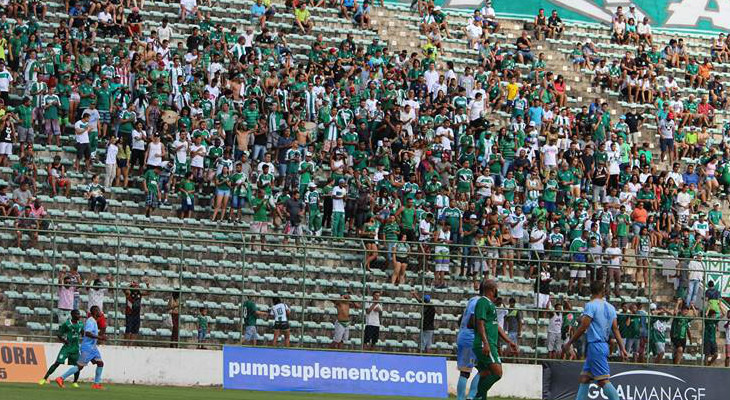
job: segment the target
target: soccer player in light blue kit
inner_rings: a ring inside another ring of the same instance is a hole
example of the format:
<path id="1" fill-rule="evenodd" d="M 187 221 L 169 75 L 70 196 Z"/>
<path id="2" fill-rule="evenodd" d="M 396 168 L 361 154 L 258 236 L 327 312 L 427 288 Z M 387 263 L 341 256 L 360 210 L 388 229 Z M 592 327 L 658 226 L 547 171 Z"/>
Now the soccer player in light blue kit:
<path id="1" fill-rule="evenodd" d="M 586 357 L 580 379 L 580 384 L 575 400 L 588 400 L 588 392 L 590 383 L 595 381 L 609 400 L 619 400 L 618 393 L 610 381 L 610 373 L 608 359 L 610 353 L 609 346 L 609 335 L 612 330 L 620 350 L 621 357 L 626 360 L 628 356 L 618 327 L 616 309 L 604 299 L 605 283 L 596 279 L 591 285 L 591 301 L 585 305 L 580 326 L 573 335 L 565 344 L 563 348 L 564 353 L 569 352 L 571 344 L 577 340 L 585 333 L 587 341 Z"/>
<path id="2" fill-rule="evenodd" d="M 58 386 L 64 388 L 64 380 L 82 369 L 90 362 L 96 365 L 95 377 L 92 385 L 92 389 L 103 389 L 101 383 L 101 378 L 104 365 L 102 358 L 97 346 L 97 343 L 100 338 L 98 326 L 96 320 L 101 316 L 101 312 L 97 306 L 92 306 L 90 310 L 91 316 L 88 317 L 84 325 L 84 331 L 81 343 L 80 356 L 77 365 L 72 367 L 61 376 L 55 380 Z"/>
<path id="3" fill-rule="evenodd" d="M 457 338 L 457 367 L 460 371 L 460 375 L 457 387 L 457 400 L 474 399 L 478 388 L 479 374 L 475 375 L 471 383 L 468 398 L 466 395 L 466 389 L 469 377 L 475 365 L 475 356 L 472 348 L 474 339 L 474 330 L 468 327 L 469 322 L 473 315 L 476 304 L 480 297 L 478 295 L 470 298 L 461 317 L 459 332 Z"/>

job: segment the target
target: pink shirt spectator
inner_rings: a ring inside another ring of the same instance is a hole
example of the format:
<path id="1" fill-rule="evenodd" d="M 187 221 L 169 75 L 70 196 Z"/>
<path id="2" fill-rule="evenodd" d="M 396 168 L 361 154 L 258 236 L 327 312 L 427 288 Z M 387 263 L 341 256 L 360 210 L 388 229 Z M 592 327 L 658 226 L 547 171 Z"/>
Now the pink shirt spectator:
<path id="1" fill-rule="evenodd" d="M 74 301 L 75 287 L 71 286 L 60 286 L 58 290 L 58 308 L 64 310 L 72 310 L 73 308 Z"/>

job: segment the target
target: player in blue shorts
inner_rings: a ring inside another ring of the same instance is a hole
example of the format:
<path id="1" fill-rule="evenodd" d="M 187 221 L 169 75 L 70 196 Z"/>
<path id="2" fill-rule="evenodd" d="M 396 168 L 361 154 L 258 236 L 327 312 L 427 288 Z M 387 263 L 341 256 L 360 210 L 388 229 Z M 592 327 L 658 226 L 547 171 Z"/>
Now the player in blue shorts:
<path id="1" fill-rule="evenodd" d="M 610 353 L 609 346 L 609 335 L 612 331 L 618 345 L 621 356 L 625 361 L 628 356 L 618 327 L 616 309 L 604 299 L 605 289 L 605 283 L 599 280 L 591 282 L 591 301 L 585 305 L 580 326 L 569 340 L 563 346 L 563 353 L 569 352 L 571 344 L 577 340 L 585 333 L 587 341 L 586 357 L 580 379 L 580 384 L 575 400 L 588 400 L 589 383 L 594 382 L 600 387 L 609 400 L 619 400 L 618 393 L 610 381 L 610 373 L 608 359 Z"/>
<path id="2" fill-rule="evenodd" d="M 95 377 L 92 385 L 92 389 L 103 389 L 101 383 L 101 377 L 104 365 L 102 358 L 97 346 L 98 340 L 104 338 L 99 333 L 98 325 L 96 320 L 101 316 L 101 312 L 97 306 L 92 306 L 90 310 L 91 315 L 86 321 L 84 325 L 84 330 L 81 343 L 80 356 L 77 365 L 72 367 L 61 376 L 55 380 L 58 386 L 64 388 L 64 380 L 69 377 L 80 371 L 90 362 L 96 365 Z"/>
<path id="3" fill-rule="evenodd" d="M 466 395 L 466 389 L 468 380 L 475 365 L 475 356 L 472 348 L 474 339 L 474 330 L 468 327 L 469 322 L 474 312 L 477 301 L 481 297 L 477 295 L 469 299 L 466 307 L 461 317 L 459 332 L 457 338 L 457 367 L 460 371 L 460 375 L 457 387 L 457 400 L 473 399 L 477 391 L 479 379 L 479 374 L 475 375 L 471 383 L 468 398 Z"/>

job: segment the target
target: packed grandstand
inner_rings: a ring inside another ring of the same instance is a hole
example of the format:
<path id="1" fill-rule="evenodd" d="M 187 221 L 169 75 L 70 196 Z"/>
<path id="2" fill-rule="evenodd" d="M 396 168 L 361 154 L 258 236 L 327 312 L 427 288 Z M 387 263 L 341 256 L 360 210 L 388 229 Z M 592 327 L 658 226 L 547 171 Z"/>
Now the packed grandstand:
<path id="1" fill-rule="evenodd" d="M 621 328 L 634 361 L 702 363 L 715 360 L 729 313 L 721 297 L 730 295 L 723 256 L 730 251 L 727 198 L 730 181 L 730 156 L 726 80 L 729 75 L 730 37 L 652 31 L 651 22 L 620 6 L 609 25 L 564 21 L 552 10 L 535 10 L 535 19 L 501 18 L 489 2 L 469 12 L 444 9 L 426 0 L 400 5 L 356 1 L 187 0 L 175 1 L 4 2 L 0 25 L 0 207 L 2 213 L 0 279 L 4 336 L 50 339 L 74 309 L 102 308 L 109 343 L 161 346 L 212 347 L 234 343 L 282 344 L 308 348 L 329 347 L 401 352 L 453 354 L 461 310 L 483 276 L 499 281 L 503 329 L 519 344 L 518 353 L 505 348 L 504 359 L 581 358 L 580 343 L 568 354 L 561 352 L 564 339 L 575 329 L 589 280 L 604 279 L 613 302 L 622 308 Z"/>

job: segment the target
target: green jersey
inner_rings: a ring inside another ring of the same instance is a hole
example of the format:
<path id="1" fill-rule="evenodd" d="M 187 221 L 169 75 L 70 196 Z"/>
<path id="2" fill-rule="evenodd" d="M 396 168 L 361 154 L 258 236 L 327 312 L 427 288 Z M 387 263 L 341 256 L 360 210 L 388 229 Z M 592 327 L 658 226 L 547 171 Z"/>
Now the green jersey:
<path id="1" fill-rule="evenodd" d="M 673 319 L 671 327 L 671 337 L 677 339 L 685 339 L 689 330 L 690 323 L 690 319 L 686 317 L 678 316 Z"/>
<path id="2" fill-rule="evenodd" d="M 268 204 L 268 200 L 265 198 L 260 198 L 256 197 L 249 200 L 250 205 L 254 211 L 254 221 L 259 222 L 268 222 L 269 213 Z"/>
<path id="3" fill-rule="evenodd" d="M 243 310 L 243 314 L 244 326 L 248 327 L 249 326 L 255 326 L 257 322 L 257 307 L 255 303 L 251 300 L 247 300 L 244 304 Z"/>
<path id="4" fill-rule="evenodd" d="M 386 241 L 398 241 L 398 236 L 400 232 L 400 228 L 397 223 L 393 222 L 394 223 L 388 223 L 383 226 L 383 236 Z"/>
<path id="5" fill-rule="evenodd" d="M 62 346 L 65 350 L 78 352 L 81 335 L 83 328 L 83 322 L 80 320 L 75 323 L 72 323 L 70 318 L 59 327 L 58 336 L 66 340 L 66 343 Z"/>
<path id="6" fill-rule="evenodd" d="M 706 319 L 704 323 L 705 324 L 703 334 L 703 343 L 709 343 L 716 344 L 716 337 L 717 327 L 719 320 L 717 319 Z"/>
<path id="7" fill-rule="evenodd" d="M 144 173 L 143 178 L 145 179 L 146 185 L 150 195 L 158 195 L 159 184 L 160 177 L 153 169 L 150 169 Z"/>
<path id="8" fill-rule="evenodd" d="M 471 187 L 473 178 L 473 173 L 470 169 L 466 168 L 461 168 L 456 172 L 457 182 L 458 180 L 457 188 L 460 193 L 468 193 L 471 191 Z"/>
<path id="9" fill-rule="evenodd" d="M 656 316 L 652 316 L 650 319 L 651 322 L 650 326 L 649 339 L 651 343 L 663 343 L 667 340 L 665 335 L 667 327 L 666 323 L 669 319 L 668 317 Z"/>
<path id="10" fill-rule="evenodd" d="M 482 352 L 482 339 L 478 331 L 478 321 L 480 320 L 484 321 L 486 336 L 489 344 L 495 347 L 497 346 L 498 338 L 498 333 L 497 314 L 496 307 L 492 301 L 486 297 L 481 297 L 477 302 L 474 310 L 475 324 L 474 329 L 475 333 L 473 345 L 473 350 L 476 352 Z"/>

